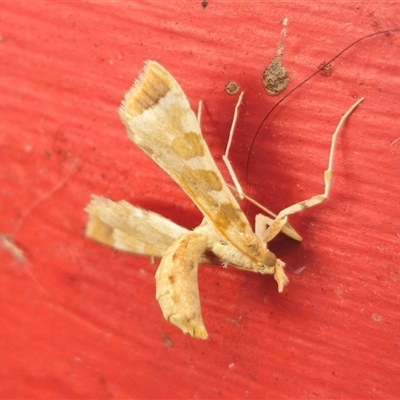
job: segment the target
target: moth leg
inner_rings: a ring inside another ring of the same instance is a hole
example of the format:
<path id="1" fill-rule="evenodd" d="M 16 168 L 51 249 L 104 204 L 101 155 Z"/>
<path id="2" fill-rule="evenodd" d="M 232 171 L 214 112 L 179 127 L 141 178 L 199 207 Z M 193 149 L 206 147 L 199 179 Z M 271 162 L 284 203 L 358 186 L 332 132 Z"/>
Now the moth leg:
<path id="1" fill-rule="evenodd" d="M 232 143 L 234 133 L 236 126 L 239 113 L 239 109 L 242 103 L 243 95 L 244 97 L 244 92 L 241 92 L 240 96 L 239 96 L 237 104 L 236 103 L 234 114 L 230 131 L 228 141 L 224 155 L 221 156 L 228 170 L 235 187 L 240 199 L 243 200 L 245 196 L 242 188 L 236 175 L 234 171 L 231 163 L 228 157 L 229 153 Z"/>
<path id="2" fill-rule="evenodd" d="M 351 114 L 364 99 L 365 98 L 361 98 L 353 104 L 350 108 L 342 117 L 332 137 L 328 166 L 327 170 L 324 171 L 324 177 L 325 189 L 323 194 L 317 195 L 288 207 L 281 211 L 263 235 L 265 240 L 268 241 L 272 239 L 278 230 L 282 223 L 280 220 L 284 219 L 290 215 L 318 205 L 328 199 L 332 183 L 333 167 L 336 143 L 338 136 L 344 125 L 347 119 Z"/>
<path id="3" fill-rule="evenodd" d="M 286 229 L 287 216 L 279 220 L 280 224 L 274 224 L 274 220 L 261 214 L 256 215 L 255 232 L 256 235 L 262 238 L 264 234 L 267 236 L 266 242 L 270 241 L 274 237 L 282 230 Z M 284 271 L 285 263 L 277 258 L 275 266 L 274 278 L 278 285 L 278 292 L 282 294 L 284 287 L 288 284 L 289 280 Z M 272 226 L 272 228 L 265 229 L 266 225 Z M 300 239 L 301 242 L 301 236 Z"/>
<path id="4" fill-rule="evenodd" d="M 287 231 L 286 235 L 298 241 L 302 241 L 301 235 L 300 237 L 295 230 L 291 231 L 287 229 L 287 225 L 289 226 L 291 225 L 287 222 L 288 218 L 287 216 L 278 219 L 272 220 L 268 217 L 258 214 L 256 216 L 256 220 L 255 231 L 256 235 L 260 237 L 267 243 L 273 239 L 281 232 Z M 293 233 L 297 235 L 300 239 L 292 236 Z"/>
<path id="5" fill-rule="evenodd" d="M 227 168 L 235 187 L 235 189 L 240 199 L 243 200 L 244 198 L 269 215 L 275 219 L 277 215 L 250 197 L 245 194 L 235 173 L 233 167 L 229 158 L 229 152 L 231 147 L 236 126 L 239 114 L 239 109 L 242 103 L 244 92 L 241 92 L 235 108 L 234 114 L 225 153 L 222 158 Z M 300 241 L 302 240 L 301 236 L 297 233 L 295 229 L 287 222 L 282 230 L 283 233 L 288 236 L 295 240 Z M 272 222 L 273 220 L 266 217 L 268 221 Z M 200 111 L 200 104 L 199 109 Z"/>
<path id="6" fill-rule="evenodd" d="M 264 207 L 260 204 L 246 195 L 245 194 L 235 173 L 230 160 L 228 159 L 230 149 L 232 144 L 234 134 L 238 118 L 239 113 L 239 109 L 241 105 L 244 94 L 242 91 L 236 105 L 230 131 L 227 145 L 225 151 L 225 153 L 222 158 L 227 168 L 232 180 L 234 184 L 234 189 L 235 189 L 240 199 L 242 200 L 245 198 L 270 215 L 275 218 L 276 214 Z M 203 103 L 200 99 L 198 107 L 197 118 L 200 128 L 201 126 L 201 122 Z M 233 187 L 229 185 L 232 189 Z"/>
<path id="7" fill-rule="evenodd" d="M 267 227 L 273 225 L 276 217 L 273 219 L 262 214 L 257 214 L 255 218 L 255 232 L 257 236 L 262 237 L 266 231 Z M 291 238 L 297 241 L 301 242 L 302 238 L 286 219 L 284 224 L 280 228 L 278 233 L 282 232 L 282 233 Z M 273 239 L 276 235 L 266 241 L 268 242 Z"/>
<path id="8" fill-rule="evenodd" d="M 165 319 L 166 319 L 181 329 L 184 333 L 188 333 L 193 337 L 201 339 L 208 339 L 208 334 L 202 319 L 201 308 L 198 285 L 198 263 L 201 256 L 206 250 L 208 246 L 208 240 L 207 235 L 199 233 L 194 230 L 182 236 L 173 243 L 168 249 L 162 259 L 156 274 L 156 297 L 160 305 Z"/>
<path id="9" fill-rule="evenodd" d="M 197 116 L 197 120 L 200 127 L 201 130 L 201 121 L 203 106 L 203 102 L 200 100 L 199 102 Z"/>
<path id="10" fill-rule="evenodd" d="M 236 191 L 240 199 L 243 200 L 244 198 L 273 218 L 273 219 L 266 217 L 264 223 L 259 226 L 264 225 L 263 232 L 265 232 L 265 227 L 273 222 L 277 215 L 255 200 L 245 194 L 235 173 L 232 165 L 228 157 L 234 134 L 239 113 L 239 109 L 245 92 L 242 92 L 235 107 L 234 115 L 231 127 L 228 141 L 225 153 L 222 158 L 234 183 L 234 187 L 228 184 L 228 186 Z M 302 238 L 292 226 L 287 222 L 282 229 L 282 233 L 298 241 L 302 241 Z M 201 126 L 201 122 L 203 106 L 203 103 L 200 99 L 198 107 L 197 118 L 200 128 Z"/>

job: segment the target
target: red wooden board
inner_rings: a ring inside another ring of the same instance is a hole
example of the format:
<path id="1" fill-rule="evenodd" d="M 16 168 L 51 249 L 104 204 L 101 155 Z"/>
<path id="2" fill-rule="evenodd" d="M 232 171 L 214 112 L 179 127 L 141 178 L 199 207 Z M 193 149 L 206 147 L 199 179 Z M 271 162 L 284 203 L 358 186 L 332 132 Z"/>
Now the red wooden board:
<path id="1" fill-rule="evenodd" d="M 205 100 L 203 132 L 219 165 L 227 138 L 236 98 L 225 94 L 226 82 L 237 81 L 246 92 L 231 158 L 240 179 L 244 181 L 250 144 L 262 119 L 278 100 L 267 95 L 261 83 L 262 71 L 274 56 L 285 16 L 290 18 L 283 59 L 291 78 L 291 89 L 353 41 L 371 33 L 400 26 L 400 4 L 396 2 L 263 2 L 210 0 L 205 9 L 199 0 L 184 1 L 76 2 L 1 2 L 0 7 L 0 96 L 2 107 L 0 122 L 0 232 L 14 235 L 15 244 L 25 253 L 25 264 L 2 245 L 0 252 L 0 360 L 0 398 L 381 398 L 400 398 L 399 309 L 400 177 L 400 32 L 376 36 L 359 43 L 335 61 L 330 78 L 319 74 L 283 102 L 264 123 L 251 154 L 247 189 L 254 198 L 276 211 L 323 191 L 323 171 L 326 167 L 331 135 L 341 116 L 359 96 L 367 99 L 347 123 L 338 144 L 333 189 L 328 203 L 290 218 L 305 240 L 300 244 L 280 236 L 270 246 L 287 264 L 290 285 L 279 295 L 273 278 L 214 266 L 206 266 L 200 269 L 200 287 L 204 320 L 211 336 L 207 342 L 192 339 L 164 320 L 155 298 L 154 274 L 157 266 L 147 258 L 120 253 L 85 239 L 85 206 L 93 193 L 126 200 L 159 213 L 191 229 L 202 220 L 199 211 L 172 180 L 128 140 L 117 114 L 119 103 L 148 58 L 159 61 L 179 80 L 195 110 L 199 99 Z M 252 221 L 257 209 L 244 202 L 242 207 Z"/>

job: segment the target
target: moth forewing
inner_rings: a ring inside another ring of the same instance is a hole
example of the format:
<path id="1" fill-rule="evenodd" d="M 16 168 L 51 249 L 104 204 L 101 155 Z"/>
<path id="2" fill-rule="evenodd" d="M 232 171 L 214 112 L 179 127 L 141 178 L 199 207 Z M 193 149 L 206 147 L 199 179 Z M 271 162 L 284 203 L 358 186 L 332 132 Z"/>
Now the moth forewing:
<path id="1" fill-rule="evenodd" d="M 212 223 L 223 239 L 236 248 L 241 256 L 235 264 L 240 267 L 258 272 L 271 273 L 275 260 L 261 239 L 255 235 L 248 221 L 224 180 L 215 162 L 203 137 L 197 120 L 183 91 L 177 81 L 160 65 L 152 60 L 145 63 L 144 71 L 127 94 L 120 108 L 120 116 L 127 128 L 129 138 L 136 144 L 175 180 L 189 196 L 201 211 Z"/>

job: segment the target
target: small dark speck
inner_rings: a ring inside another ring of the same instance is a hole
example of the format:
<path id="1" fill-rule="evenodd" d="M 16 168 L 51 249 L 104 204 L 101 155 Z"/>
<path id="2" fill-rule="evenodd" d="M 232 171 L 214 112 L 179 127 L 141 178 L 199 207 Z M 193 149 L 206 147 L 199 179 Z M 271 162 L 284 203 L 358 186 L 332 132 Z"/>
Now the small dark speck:
<path id="1" fill-rule="evenodd" d="M 168 348 L 172 348 L 174 345 L 172 340 L 169 336 L 168 334 L 164 333 L 163 333 L 162 337 L 164 342 Z"/>
<path id="2" fill-rule="evenodd" d="M 323 62 L 319 66 L 319 73 L 324 76 L 328 77 L 331 76 L 332 72 L 333 72 L 333 68 L 332 64 Z"/>

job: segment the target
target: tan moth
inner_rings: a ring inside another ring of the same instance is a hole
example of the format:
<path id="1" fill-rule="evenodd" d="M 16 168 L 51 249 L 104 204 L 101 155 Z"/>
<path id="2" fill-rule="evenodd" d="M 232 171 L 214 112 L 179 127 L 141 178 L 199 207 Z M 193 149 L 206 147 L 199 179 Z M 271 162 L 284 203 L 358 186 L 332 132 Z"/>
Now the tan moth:
<path id="1" fill-rule="evenodd" d="M 254 231 L 222 176 L 203 137 L 198 120 L 178 82 L 157 62 L 147 61 L 143 72 L 125 96 L 119 112 L 130 139 L 171 176 L 193 201 L 204 216 L 202 223 L 193 230 L 188 230 L 157 214 L 134 206 L 124 201 L 116 202 L 96 195 L 86 208 L 89 216 L 86 232 L 86 236 L 117 249 L 162 258 L 156 274 L 156 296 L 165 318 L 193 337 L 204 339 L 209 337 L 202 318 L 197 276 L 199 263 L 209 262 L 227 265 L 253 272 L 273 275 L 278 285 L 278 291 L 282 292 L 288 280 L 284 271 L 285 263 L 276 257 L 268 248 L 267 243 L 281 231 L 301 241 L 300 237 L 287 222 L 287 216 L 319 204 L 328 198 L 330 188 L 335 145 L 338 134 L 347 118 L 363 99 L 358 100 L 342 118 L 333 136 L 328 168 L 325 172 L 325 192 L 282 210 L 277 216 L 273 214 L 271 218 L 258 214 Z M 224 161 L 229 165 L 228 154 L 239 106 L 242 99 L 241 95 L 236 108 L 229 141 Z M 231 167 L 231 175 L 235 177 Z"/>

